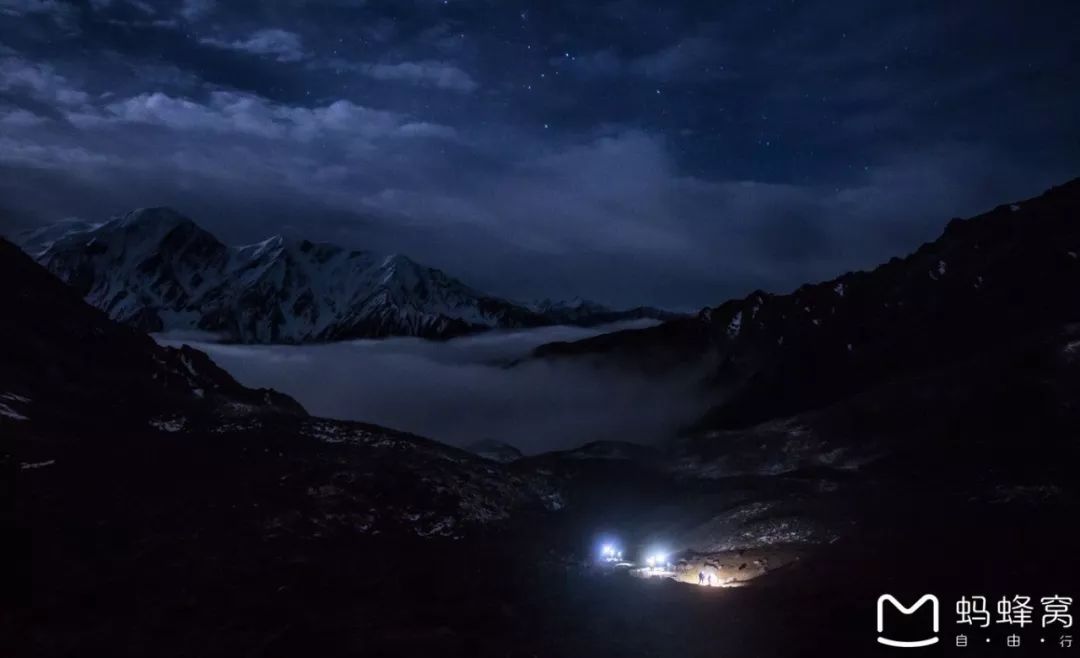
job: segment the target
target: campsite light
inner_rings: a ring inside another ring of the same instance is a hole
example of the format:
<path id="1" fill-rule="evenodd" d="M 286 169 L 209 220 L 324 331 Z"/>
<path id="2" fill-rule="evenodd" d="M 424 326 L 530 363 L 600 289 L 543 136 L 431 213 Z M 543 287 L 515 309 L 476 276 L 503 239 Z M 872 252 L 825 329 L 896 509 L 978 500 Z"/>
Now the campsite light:
<path id="1" fill-rule="evenodd" d="M 617 561 L 621 558 L 622 552 L 617 543 L 610 541 L 600 544 L 599 551 L 600 559 L 605 562 L 613 563 Z"/>
<path id="2" fill-rule="evenodd" d="M 645 560 L 647 568 L 651 570 L 655 569 L 662 570 L 668 565 L 668 555 L 663 552 L 654 552 L 646 555 Z"/>

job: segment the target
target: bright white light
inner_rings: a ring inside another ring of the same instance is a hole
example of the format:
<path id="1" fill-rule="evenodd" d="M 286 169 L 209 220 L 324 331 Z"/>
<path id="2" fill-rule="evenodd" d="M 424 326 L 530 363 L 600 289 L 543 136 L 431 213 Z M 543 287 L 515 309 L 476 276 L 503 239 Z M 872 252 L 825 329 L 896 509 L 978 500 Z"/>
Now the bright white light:
<path id="1" fill-rule="evenodd" d="M 602 545 L 601 554 L 606 557 L 615 555 L 615 549 L 613 545 L 609 544 Z"/>
<path id="2" fill-rule="evenodd" d="M 656 552 L 645 555 L 645 563 L 648 569 L 662 570 L 669 566 L 669 556 L 667 553 L 659 552 Z"/>

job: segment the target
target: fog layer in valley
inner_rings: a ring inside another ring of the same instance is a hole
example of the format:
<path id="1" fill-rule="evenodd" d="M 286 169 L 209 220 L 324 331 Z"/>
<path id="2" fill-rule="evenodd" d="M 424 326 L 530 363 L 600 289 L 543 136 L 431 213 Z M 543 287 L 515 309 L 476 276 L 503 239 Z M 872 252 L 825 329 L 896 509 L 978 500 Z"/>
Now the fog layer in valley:
<path id="1" fill-rule="evenodd" d="M 438 343 L 409 337 L 300 346 L 228 345 L 172 335 L 157 335 L 158 341 L 169 345 L 188 344 L 205 351 L 244 385 L 273 388 L 297 398 L 313 415 L 359 420 L 404 430 L 460 446 L 485 437 L 505 441 L 528 453 L 575 447 L 594 440 L 623 440 L 655 444 L 704 412 L 704 404 L 695 391 L 696 376 L 664 381 L 623 371 L 610 371 L 579 364 L 528 361 L 508 367 L 509 363 L 527 355 L 534 347 L 552 341 L 580 339 L 615 329 L 648 326 L 651 320 L 596 328 L 550 327 L 528 330 L 492 332 Z"/>

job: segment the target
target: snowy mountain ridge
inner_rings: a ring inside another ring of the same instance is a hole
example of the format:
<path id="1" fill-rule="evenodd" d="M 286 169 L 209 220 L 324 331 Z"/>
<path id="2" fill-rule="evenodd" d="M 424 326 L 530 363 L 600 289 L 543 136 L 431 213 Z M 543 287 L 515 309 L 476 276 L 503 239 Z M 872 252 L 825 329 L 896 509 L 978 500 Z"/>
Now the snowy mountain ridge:
<path id="1" fill-rule="evenodd" d="M 542 299 L 527 303 L 528 309 L 544 317 L 553 324 L 564 324 L 586 326 L 592 326 L 628 320 L 645 319 L 668 320 L 685 317 L 681 314 L 647 306 L 641 306 L 623 310 L 615 310 L 596 302 L 578 297 L 567 300 Z"/>
<path id="2" fill-rule="evenodd" d="M 297 343 L 394 336 L 412 336 L 441 339 L 496 328 L 520 328 L 562 323 L 595 324 L 625 318 L 598 305 L 553 304 L 550 312 L 481 293 L 439 270 L 424 266 L 400 254 L 382 255 L 277 235 L 251 245 L 229 247 L 186 217 L 168 208 L 143 208 L 97 224 L 69 220 L 24 234 L 20 244 L 54 274 L 77 289 L 87 302 L 105 311 L 111 318 L 149 332 L 181 330 L 214 332 L 231 341 L 250 343 Z M 644 317 L 637 308 L 630 317 Z M 589 313 L 594 306 L 603 312 Z"/>

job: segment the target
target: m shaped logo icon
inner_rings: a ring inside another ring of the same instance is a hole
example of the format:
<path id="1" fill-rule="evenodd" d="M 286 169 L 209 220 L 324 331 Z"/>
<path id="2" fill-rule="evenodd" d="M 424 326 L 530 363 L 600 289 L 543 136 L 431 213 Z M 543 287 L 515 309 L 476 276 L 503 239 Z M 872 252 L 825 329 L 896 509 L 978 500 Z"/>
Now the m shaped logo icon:
<path id="1" fill-rule="evenodd" d="M 889 594 L 884 594 L 878 597 L 876 609 L 877 613 L 877 629 L 879 636 L 876 640 L 881 644 L 894 647 L 907 648 L 915 648 L 929 646 L 938 642 L 937 634 L 939 630 L 940 605 L 937 597 L 931 594 L 925 594 L 910 607 L 904 606 L 893 596 Z M 914 613 L 926 603 L 930 603 L 932 618 L 932 627 L 933 635 L 925 639 L 911 641 L 907 640 L 894 640 L 884 636 L 885 628 L 884 612 L 886 603 L 892 604 L 901 614 L 910 615 Z"/>

